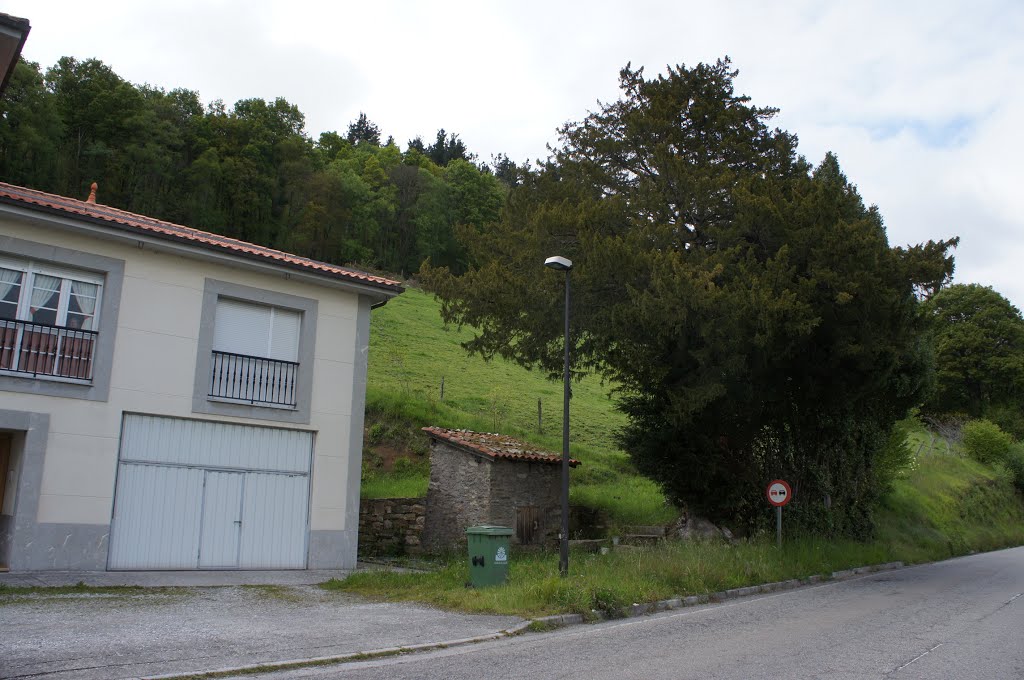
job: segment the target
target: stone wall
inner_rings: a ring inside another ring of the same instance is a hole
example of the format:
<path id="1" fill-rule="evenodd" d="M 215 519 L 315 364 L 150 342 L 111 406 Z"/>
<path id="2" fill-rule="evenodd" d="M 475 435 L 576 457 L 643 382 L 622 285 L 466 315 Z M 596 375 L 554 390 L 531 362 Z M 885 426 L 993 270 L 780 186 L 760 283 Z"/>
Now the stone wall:
<path id="1" fill-rule="evenodd" d="M 561 502 L 560 498 L 560 465 L 521 461 L 495 460 L 491 467 L 491 490 L 489 502 L 489 523 L 516 529 L 520 520 L 532 518 L 531 522 L 536 522 L 536 526 L 525 530 L 533 535 L 532 544 L 549 544 L 557 541 L 560 525 Z M 513 535 L 513 542 L 517 542 L 517 536 Z"/>
<path id="2" fill-rule="evenodd" d="M 489 498 L 489 460 L 466 452 L 440 441 L 432 440 L 430 452 L 431 471 L 426 504 L 427 508 L 423 537 L 424 549 L 431 552 L 439 552 L 465 543 L 465 529 L 470 526 L 488 523 Z"/>
<path id="3" fill-rule="evenodd" d="M 421 538 L 423 530 L 426 512 L 424 498 L 395 498 L 393 499 L 364 499 L 360 501 L 359 538 L 358 554 L 361 558 L 382 555 L 414 555 L 422 552 Z"/>
<path id="4" fill-rule="evenodd" d="M 465 529 L 475 525 L 497 525 L 517 529 L 517 523 L 528 517 L 527 526 L 532 530 L 532 544 L 550 543 L 556 540 L 560 522 L 560 466 L 524 461 L 495 460 L 457 448 L 443 441 L 433 440 L 431 444 L 431 475 L 426 504 L 426 515 L 422 540 L 424 551 L 435 552 L 456 548 L 466 542 Z M 511 538 L 511 543 L 519 543 L 515 533 Z"/>

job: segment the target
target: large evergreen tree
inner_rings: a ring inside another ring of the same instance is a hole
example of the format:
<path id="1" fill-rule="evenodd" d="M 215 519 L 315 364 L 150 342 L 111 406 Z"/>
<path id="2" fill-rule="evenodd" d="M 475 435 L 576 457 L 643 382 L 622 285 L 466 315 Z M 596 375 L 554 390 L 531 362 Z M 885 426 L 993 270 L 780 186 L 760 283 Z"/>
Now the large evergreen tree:
<path id="1" fill-rule="evenodd" d="M 950 275 L 949 241 L 910 251 L 890 248 L 878 210 L 866 207 L 831 155 L 813 170 L 796 153 L 796 137 L 768 125 L 776 110 L 756 107 L 734 92 L 732 65 L 722 62 L 675 68 L 652 80 L 627 66 L 621 73 L 622 98 L 561 129 L 561 143 L 550 160 L 510 193 L 503 220 L 488 233 L 460 232 L 476 265 L 461 277 L 438 267 L 420 272 L 442 299 L 445 319 L 481 329 L 467 347 L 486 356 L 496 354 L 561 373 L 561 279 L 540 269 L 545 256 L 560 254 L 573 260 L 573 353 L 576 370 L 597 369 L 618 381 L 621 407 L 630 419 L 621 441 L 642 471 L 662 483 L 671 498 L 715 519 L 750 524 L 764 516 L 763 486 L 771 477 L 787 477 L 796 487 L 791 516 L 808 528 L 852 534 L 870 532 L 870 508 L 879 482 L 876 462 L 894 422 L 924 395 L 928 356 L 915 288 L 939 287 Z"/>
<path id="2" fill-rule="evenodd" d="M 416 148 L 421 151 L 436 164 L 443 167 L 456 160 L 468 161 L 472 159 L 464 142 L 455 133 L 447 134 L 444 129 L 439 129 L 434 143 L 422 150 L 422 142 Z M 411 148 L 419 138 L 410 141 Z"/>
<path id="3" fill-rule="evenodd" d="M 361 112 L 356 120 L 350 123 L 347 132 L 347 138 L 348 142 L 354 145 L 363 144 L 369 144 L 375 146 L 380 146 L 380 130 L 378 126 L 368 119 L 365 113 Z"/>

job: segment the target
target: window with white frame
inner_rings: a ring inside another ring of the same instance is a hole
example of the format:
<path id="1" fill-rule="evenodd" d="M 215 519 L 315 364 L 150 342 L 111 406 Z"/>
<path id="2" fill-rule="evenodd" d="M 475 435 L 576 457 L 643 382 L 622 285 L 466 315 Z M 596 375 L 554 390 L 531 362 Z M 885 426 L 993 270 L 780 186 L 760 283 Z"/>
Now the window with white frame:
<path id="1" fill-rule="evenodd" d="M 222 297 L 217 300 L 209 397 L 264 406 L 294 407 L 296 403 L 296 388 L 301 312 Z"/>
<path id="2" fill-rule="evenodd" d="M 0 259 L 0 370 L 30 374 L 34 377 L 51 377 L 87 380 L 92 378 L 92 365 L 103 277 L 89 272 L 71 270 L 37 262 Z"/>
<path id="3" fill-rule="evenodd" d="M 98 304 L 102 285 L 102 276 L 34 263 L 0 259 L 0 319 L 22 320 L 34 323 L 88 330 L 96 329 Z"/>

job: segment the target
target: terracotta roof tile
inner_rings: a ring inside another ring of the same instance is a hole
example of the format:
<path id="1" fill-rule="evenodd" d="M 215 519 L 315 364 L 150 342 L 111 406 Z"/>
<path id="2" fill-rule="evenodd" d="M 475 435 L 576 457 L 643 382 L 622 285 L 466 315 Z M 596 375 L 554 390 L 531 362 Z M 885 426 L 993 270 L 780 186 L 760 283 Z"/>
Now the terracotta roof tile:
<path id="1" fill-rule="evenodd" d="M 213 251 L 225 251 L 250 259 L 265 260 L 287 268 L 310 271 L 328 277 L 356 282 L 400 294 L 404 289 L 399 282 L 239 240 L 94 203 L 59 196 L 0 182 L 0 202 L 81 218 L 119 230 L 146 234 L 158 238 L 177 241 Z"/>
<path id="2" fill-rule="evenodd" d="M 556 464 L 561 464 L 561 455 L 543 450 L 505 435 L 475 432 L 467 430 L 449 429 L 434 427 L 423 427 L 423 431 L 433 437 L 482 454 L 493 459 L 499 459 Z M 570 459 L 570 467 L 576 467 L 582 463 L 578 460 Z"/>

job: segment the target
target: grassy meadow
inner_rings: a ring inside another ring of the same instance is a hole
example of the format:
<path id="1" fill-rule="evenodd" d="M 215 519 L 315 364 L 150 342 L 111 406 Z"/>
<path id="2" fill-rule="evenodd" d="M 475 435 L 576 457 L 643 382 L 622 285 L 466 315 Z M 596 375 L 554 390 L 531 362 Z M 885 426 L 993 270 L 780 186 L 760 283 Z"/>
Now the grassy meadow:
<path id="1" fill-rule="evenodd" d="M 459 344 L 473 337 L 471 328 L 444 327 L 439 318 L 439 304 L 428 294 L 412 288 L 372 314 L 370 359 L 367 396 L 367 437 L 362 492 L 364 498 L 421 496 L 426 492 L 429 470 L 426 458 L 427 439 L 418 428 L 430 425 L 506 434 L 533 443 L 556 453 L 561 452 L 562 383 L 559 377 L 552 381 L 544 373 L 498 358 L 489 361 L 467 354 Z M 573 385 L 570 410 L 571 454 L 584 464 L 572 471 L 571 502 L 604 510 L 612 524 L 648 524 L 672 521 L 674 514 L 655 483 L 636 474 L 626 455 L 614 446 L 614 432 L 625 423 L 625 417 L 614 408 L 613 386 L 592 375 Z M 538 400 L 542 417 L 538 428 Z"/>

